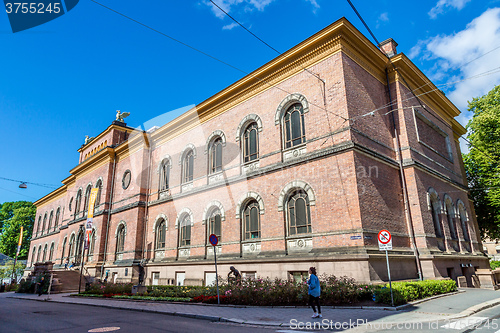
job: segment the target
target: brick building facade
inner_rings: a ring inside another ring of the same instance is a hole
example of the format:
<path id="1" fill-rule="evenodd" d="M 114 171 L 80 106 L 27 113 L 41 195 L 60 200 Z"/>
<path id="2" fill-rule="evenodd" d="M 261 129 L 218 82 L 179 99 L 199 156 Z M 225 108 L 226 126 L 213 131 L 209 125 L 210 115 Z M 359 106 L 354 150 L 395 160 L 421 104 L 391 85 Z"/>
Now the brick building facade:
<path id="1" fill-rule="evenodd" d="M 246 276 L 290 278 L 304 275 L 312 264 L 322 273 L 351 276 L 362 282 L 386 280 L 385 253 L 378 251 L 377 234 L 382 228 L 392 231 L 394 249 L 390 253 L 392 278 L 401 279 L 470 276 L 478 268 L 486 268 L 489 263 L 482 252 L 473 207 L 469 199 L 458 140 L 466 131 L 454 118 L 461 113 L 404 54 L 396 54 L 396 43 L 390 38 L 378 49 L 344 18 L 334 23 L 162 127 L 144 131 L 134 130 L 119 120 L 81 147 L 79 163 L 59 188 L 36 202 L 37 214 L 28 262 L 54 261 L 56 269 L 68 262 L 80 262 L 83 236 L 80 227 L 85 222 L 90 188 L 100 188 L 95 209 L 90 247 L 83 260 L 91 275 L 117 281 L 138 281 L 139 262 L 144 264 L 147 284 L 208 284 L 215 280 L 214 249 L 208 241 L 208 235 L 215 232 L 221 239 L 216 248 L 220 274 L 224 275 L 233 264 Z"/>

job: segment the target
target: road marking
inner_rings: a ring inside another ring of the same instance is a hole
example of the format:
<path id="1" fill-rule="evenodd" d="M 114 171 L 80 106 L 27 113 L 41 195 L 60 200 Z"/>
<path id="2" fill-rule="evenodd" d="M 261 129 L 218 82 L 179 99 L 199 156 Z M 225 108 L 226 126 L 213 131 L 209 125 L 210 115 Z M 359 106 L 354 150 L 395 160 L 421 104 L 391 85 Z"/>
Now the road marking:
<path id="1" fill-rule="evenodd" d="M 94 333 L 95 332 L 108 332 L 120 330 L 120 327 L 100 327 L 102 328 L 97 328 L 88 330 L 88 332 Z"/>
<path id="2" fill-rule="evenodd" d="M 483 321 L 484 320 L 489 318 L 485 317 L 469 317 L 467 318 L 462 319 L 454 321 L 453 321 L 445 325 L 441 326 L 441 328 L 454 329 L 460 330 L 471 326 L 476 325 Z"/>

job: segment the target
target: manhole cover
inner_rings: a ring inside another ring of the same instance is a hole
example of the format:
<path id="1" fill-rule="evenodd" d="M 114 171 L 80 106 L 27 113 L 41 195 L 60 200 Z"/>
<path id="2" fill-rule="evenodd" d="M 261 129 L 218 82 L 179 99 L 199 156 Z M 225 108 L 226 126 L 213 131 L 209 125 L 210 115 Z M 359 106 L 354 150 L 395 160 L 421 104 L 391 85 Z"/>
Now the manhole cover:
<path id="1" fill-rule="evenodd" d="M 120 327 L 100 327 L 102 328 L 97 328 L 89 330 L 87 331 L 90 332 L 108 332 L 120 330 Z"/>

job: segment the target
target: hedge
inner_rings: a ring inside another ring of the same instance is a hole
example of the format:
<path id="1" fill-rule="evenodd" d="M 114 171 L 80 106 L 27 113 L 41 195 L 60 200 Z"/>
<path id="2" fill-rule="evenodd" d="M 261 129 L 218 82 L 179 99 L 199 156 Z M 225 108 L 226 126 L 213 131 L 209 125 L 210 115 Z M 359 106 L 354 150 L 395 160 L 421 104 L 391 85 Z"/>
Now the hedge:
<path id="1" fill-rule="evenodd" d="M 452 292 L 458 290 L 454 280 L 423 280 L 425 281 L 407 282 L 396 282 L 392 283 L 394 305 L 400 305 L 419 299 L 430 297 L 436 295 Z M 389 284 L 374 290 L 374 298 L 377 303 L 391 304 L 391 298 Z"/>

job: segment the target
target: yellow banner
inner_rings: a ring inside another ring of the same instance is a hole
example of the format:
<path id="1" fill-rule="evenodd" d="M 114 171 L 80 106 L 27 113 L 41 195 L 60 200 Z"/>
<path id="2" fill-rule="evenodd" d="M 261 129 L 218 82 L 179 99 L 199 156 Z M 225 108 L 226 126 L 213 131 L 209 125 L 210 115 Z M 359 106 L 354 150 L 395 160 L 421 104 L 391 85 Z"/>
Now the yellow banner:
<path id="1" fill-rule="evenodd" d="M 93 218 L 94 211 L 94 207 L 97 195 L 99 189 L 97 188 L 93 188 L 91 191 L 89 200 L 89 204 L 88 209 L 87 218 Z"/>

